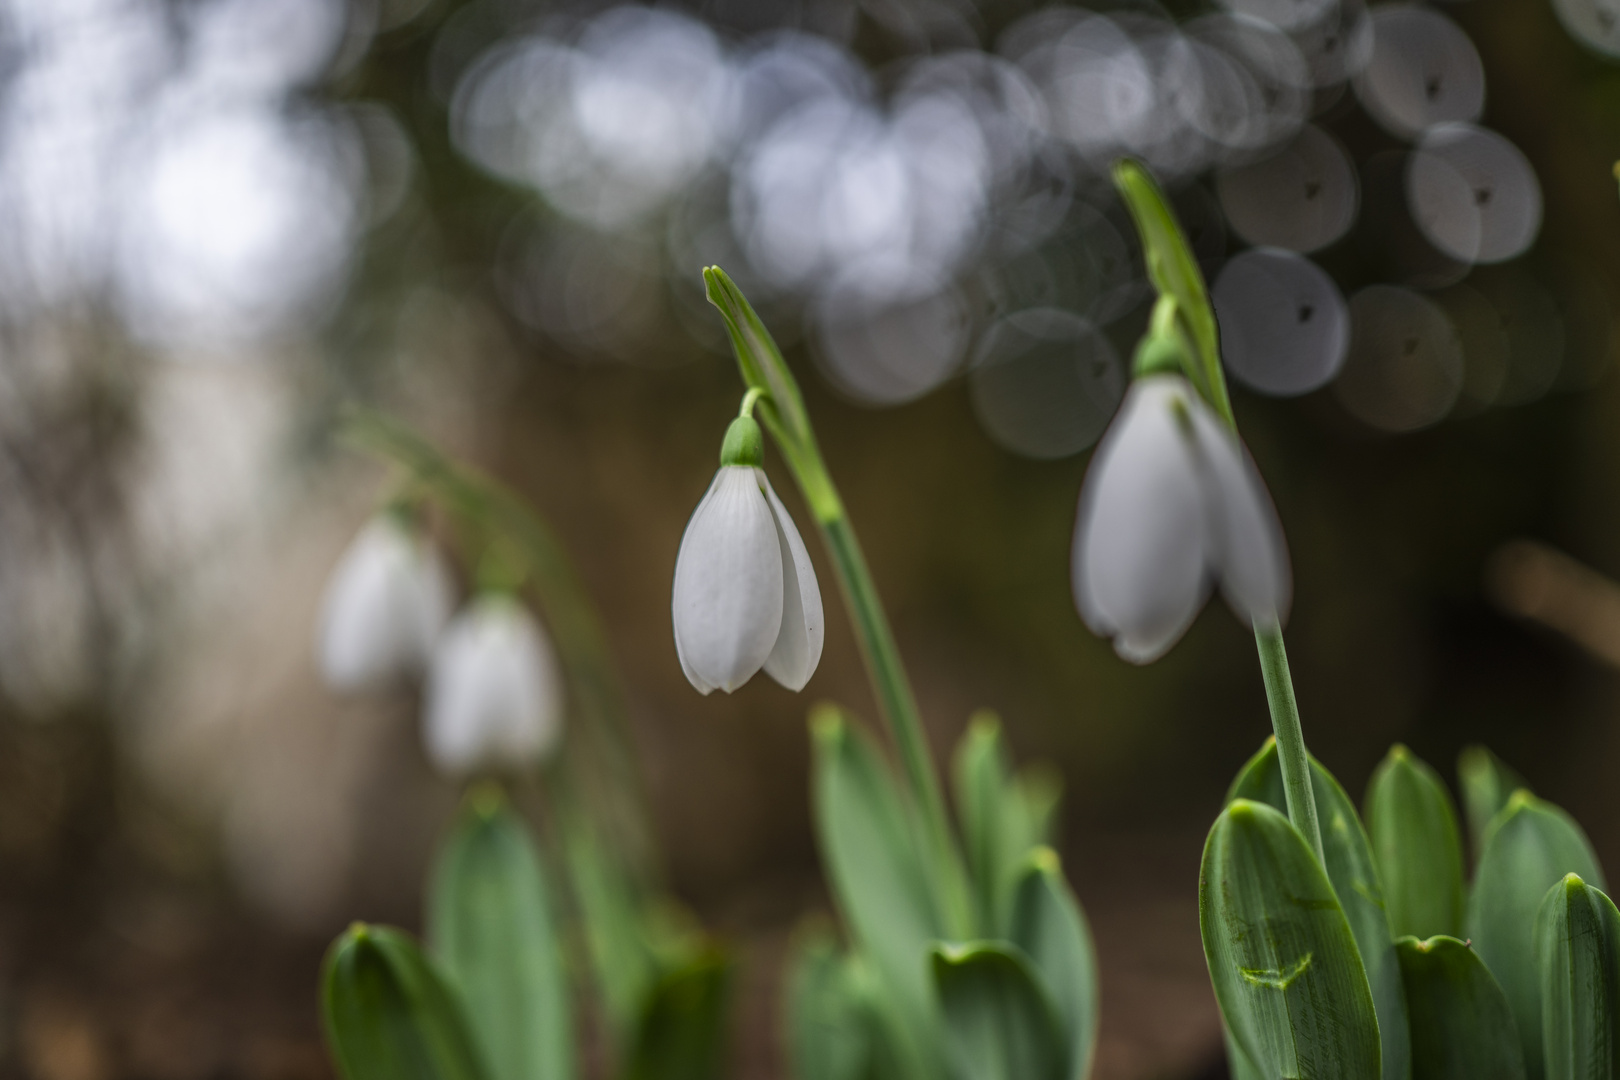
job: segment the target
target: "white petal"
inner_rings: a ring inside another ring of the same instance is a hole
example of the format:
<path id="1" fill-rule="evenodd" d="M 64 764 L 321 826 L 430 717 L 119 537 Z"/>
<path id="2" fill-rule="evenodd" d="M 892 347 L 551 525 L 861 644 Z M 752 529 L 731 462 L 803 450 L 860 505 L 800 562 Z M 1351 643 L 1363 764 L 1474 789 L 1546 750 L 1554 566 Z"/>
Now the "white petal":
<path id="1" fill-rule="evenodd" d="M 1083 487 L 1073 552 L 1073 585 L 1080 614 L 1094 632 L 1115 638 L 1116 651 L 1126 659 L 1143 664 L 1159 657 L 1177 641 L 1196 616 L 1211 587 L 1206 567 L 1207 525 L 1199 483 L 1178 414 L 1195 392 L 1179 377 L 1160 376 L 1138 379 L 1094 456 Z"/>
<path id="2" fill-rule="evenodd" d="M 1208 501 L 1211 561 L 1228 604 L 1238 617 L 1255 626 L 1280 626 L 1286 619 L 1291 598 L 1291 573 L 1284 535 L 1272 501 L 1257 468 L 1241 443 L 1211 412 L 1201 407 L 1193 413 L 1200 451 L 1199 460 L 1207 478 L 1205 490 L 1214 494 Z"/>
<path id="3" fill-rule="evenodd" d="M 521 768 L 538 763 L 554 748 L 561 733 L 564 702 L 562 678 L 548 638 L 527 610 L 509 597 L 491 595 L 478 598 L 453 620 L 445 632 L 434 655 L 427 692 L 425 740 L 429 757 L 439 769 L 454 776 L 493 767 Z"/>
<path id="4" fill-rule="evenodd" d="M 710 490 L 689 523 L 679 550 L 674 578 L 672 613 L 678 654 L 691 682 L 701 691 L 717 688 L 732 692 L 759 671 L 774 647 L 782 625 L 784 568 L 774 519 L 752 469 L 744 466 L 721 467 Z"/>
<path id="5" fill-rule="evenodd" d="M 359 689 L 411 671 L 424 664 L 449 614 L 451 587 L 448 573 L 431 542 L 389 515 L 377 515 L 356 537 L 334 570 L 323 599 L 317 650 L 322 673 L 330 684 L 340 689 Z"/>
<path id="6" fill-rule="evenodd" d="M 814 568 L 795 524 L 775 493 L 762 470 L 758 474 L 774 518 L 783 563 L 784 597 L 781 631 L 770 655 L 765 661 L 764 670 L 783 686 L 794 691 L 801 690 L 816 670 L 823 650 L 825 628 L 822 603 Z"/>

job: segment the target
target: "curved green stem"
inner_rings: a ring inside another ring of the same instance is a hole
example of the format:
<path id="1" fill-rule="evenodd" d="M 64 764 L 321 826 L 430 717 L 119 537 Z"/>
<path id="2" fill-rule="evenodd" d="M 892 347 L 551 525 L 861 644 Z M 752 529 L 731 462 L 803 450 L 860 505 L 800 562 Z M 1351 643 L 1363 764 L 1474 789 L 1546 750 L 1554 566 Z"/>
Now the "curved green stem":
<path id="1" fill-rule="evenodd" d="M 1153 332 L 1165 333 L 1174 322 L 1194 350 L 1186 374 L 1235 435 L 1237 427 L 1220 360 L 1218 328 L 1203 277 L 1175 217 L 1154 180 L 1140 164 L 1127 160 L 1117 163 L 1113 171 L 1116 184 L 1129 209 L 1143 243 L 1148 273 L 1161 297 L 1153 313 Z M 1323 851 L 1306 748 L 1280 628 L 1255 626 L 1255 636 L 1284 782 L 1290 820 L 1312 846 L 1320 862 Z"/>

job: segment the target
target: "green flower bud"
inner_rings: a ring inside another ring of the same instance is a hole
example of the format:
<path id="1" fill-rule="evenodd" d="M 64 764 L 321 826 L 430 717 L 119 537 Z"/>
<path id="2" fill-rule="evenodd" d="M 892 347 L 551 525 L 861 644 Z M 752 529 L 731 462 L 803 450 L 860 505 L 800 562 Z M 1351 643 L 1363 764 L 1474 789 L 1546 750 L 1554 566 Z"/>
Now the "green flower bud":
<path id="1" fill-rule="evenodd" d="M 1135 377 L 1163 374 L 1188 375 L 1189 369 L 1187 352 L 1180 335 L 1174 332 L 1161 334 L 1150 333 L 1142 338 L 1137 347 L 1133 362 L 1133 370 Z"/>

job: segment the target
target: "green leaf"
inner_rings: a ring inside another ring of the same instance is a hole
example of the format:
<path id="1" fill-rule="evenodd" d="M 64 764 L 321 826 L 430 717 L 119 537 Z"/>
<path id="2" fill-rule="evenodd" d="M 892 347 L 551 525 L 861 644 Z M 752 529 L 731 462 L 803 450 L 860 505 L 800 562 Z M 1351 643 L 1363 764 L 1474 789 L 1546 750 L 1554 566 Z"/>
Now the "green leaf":
<path id="1" fill-rule="evenodd" d="M 485 1080 L 487 1074 L 466 1024 L 462 1003 L 408 936 L 395 929 L 357 923 L 335 941 L 325 960 L 323 978 L 323 1012 L 328 1040 L 341 1075 L 347 1080 Z"/>
<path id="2" fill-rule="evenodd" d="M 933 972 L 944 1014 L 951 1075 L 957 1080 L 1065 1080 L 1067 1051 L 1051 1001 L 1038 982 L 1025 956 L 1001 942 L 980 941 L 962 944 L 939 943 L 932 952 Z"/>
<path id="3" fill-rule="evenodd" d="M 724 953 L 712 946 L 700 949 L 684 964 L 661 975 L 653 985 L 643 1006 L 631 1054 L 624 1071 L 625 1080 L 713 1080 L 723 1074 L 727 1049 L 726 1013 L 729 963 Z"/>
<path id="4" fill-rule="evenodd" d="M 1574 873 L 1602 888 L 1603 878 L 1590 845 L 1581 829 L 1564 811 L 1521 790 L 1515 792 L 1486 831 L 1467 914 L 1468 933 L 1477 952 L 1501 984 L 1512 1008 L 1525 1051 L 1527 1075 L 1533 1080 L 1543 1077 L 1541 978 L 1535 958 L 1535 921 L 1547 891 L 1567 874 Z"/>
<path id="5" fill-rule="evenodd" d="M 981 932 L 988 937 L 1005 937 L 1014 884 L 1031 850 L 1046 841 L 1045 830 L 1053 806 L 1038 782 L 1018 781 L 1011 774 L 1000 738 L 1000 724 L 994 714 L 984 710 L 974 716 L 958 745 L 952 764 L 956 803 L 963 830 L 968 866 L 972 876 Z"/>
<path id="6" fill-rule="evenodd" d="M 1164 195 L 1146 169 L 1135 161 L 1123 160 L 1114 166 L 1114 181 L 1131 214 L 1143 244 L 1147 271 L 1157 291 L 1175 302 L 1177 314 L 1197 355 L 1197 369 L 1187 374 L 1218 413 L 1230 419 L 1231 412 L 1220 362 L 1217 325 L 1201 270 Z"/>
<path id="7" fill-rule="evenodd" d="M 1475 745 L 1464 748 L 1459 756 L 1458 771 L 1472 849 L 1477 862 L 1482 853 L 1485 835 L 1490 824 L 1503 809 L 1514 792 L 1529 787 L 1520 775 L 1504 763 L 1486 747 Z"/>
<path id="8" fill-rule="evenodd" d="M 823 858 L 838 905 L 898 1018 L 898 1052 L 911 1076 L 936 1077 L 939 1073 L 939 1015 L 928 958 L 931 945 L 942 936 L 942 921 L 934 901 L 926 868 L 918 859 L 918 824 L 899 792 L 892 772 L 871 740 L 834 707 L 822 706 L 812 712 L 814 814 Z"/>
<path id="9" fill-rule="evenodd" d="M 622 1053 L 627 1051 L 640 1018 L 643 1003 L 660 967 L 648 940 L 637 895 L 626 875 L 588 822 L 574 814 L 563 816 L 564 846 L 576 913 L 581 923 L 592 975 L 612 1043 Z"/>
<path id="10" fill-rule="evenodd" d="M 1545 1074 L 1548 1080 L 1611 1080 L 1620 1074 L 1620 946 L 1620 913 L 1610 898 L 1572 873 L 1552 886 L 1542 904 L 1536 921 L 1536 953 L 1540 971 Z"/>
<path id="11" fill-rule="evenodd" d="M 1437 772 L 1397 743 L 1373 775 L 1366 800 L 1366 825 L 1383 890 L 1391 932 L 1397 937 L 1410 935 L 1421 939 L 1439 935 L 1459 936 L 1463 932 L 1466 898 L 1461 840 L 1453 802 Z"/>
<path id="12" fill-rule="evenodd" d="M 1404 980 L 1412 1035 L 1413 1080 L 1522 1080 L 1525 1076 L 1522 1047 L 1508 1002 L 1499 983 L 1468 945 L 1452 936 L 1434 936 L 1424 942 L 1408 935 L 1397 942 L 1396 950 Z"/>
<path id="13" fill-rule="evenodd" d="M 1229 1080 L 1268 1080 L 1257 1067 L 1253 1065 L 1233 1038 L 1229 1029 L 1223 1021 L 1223 1038 L 1227 1057 Z"/>
<path id="14" fill-rule="evenodd" d="M 796 1080 L 867 1080 L 873 1063 L 871 1018 L 857 975 L 824 928 L 801 932 L 793 943 L 787 966 L 785 999 L 788 1048 Z"/>
<path id="15" fill-rule="evenodd" d="M 545 879 L 529 830 L 510 808 L 498 786 L 477 787 L 467 800 L 434 870 L 429 901 L 430 942 L 436 958 L 466 1004 L 469 1022 L 493 1080 L 530 1080 L 535 1077 L 566 1079 L 577 1075 L 569 994 Z"/>
<path id="16" fill-rule="evenodd" d="M 1380 881 L 1369 842 L 1352 802 L 1333 776 L 1313 758 L 1310 763 L 1327 873 L 1356 942 L 1374 1000 L 1380 1032 L 1384 1080 L 1404 1080 L 1409 1074 L 1409 1038 L 1402 983 Z M 1286 815 L 1286 797 L 1275 741 L 1270 738 L 1234 781 L 1228 800 L 1242 798 L 1262 803 Z"/>
<path id="17" fill-rule="evenodd" d="M 1200 922 L 1207 962 L 1221 1011 L 1243 1053 L 1267 1077 L 1307 1077 L 1311 1080 L 1364 1080 L 1381 1075 L 1379 1028 L 1373 998 L 1352 931 L 1332 886 L 1307 843 L 1284 815 L 1265 804 L 1238 798 L 1223 811 L 1211 831 L 1204 851 L 1200 881 Z"/>
<path id="18" fill-rule="evenodd" d="M 1090 1072 L 1096 1045 L 1099 1002 L 1097 964 L 1092 937 L 1082 910 L 1062 875 L 1057 854 L 1048 848 L 1038 848 L 1025 862 L 1024 872 L 1016 884 L 1009 937 L 1030 958 L 1036 977 L 1052 1003 L 1067 1042 L 1067 1080 L 1083 1080 Z"/>

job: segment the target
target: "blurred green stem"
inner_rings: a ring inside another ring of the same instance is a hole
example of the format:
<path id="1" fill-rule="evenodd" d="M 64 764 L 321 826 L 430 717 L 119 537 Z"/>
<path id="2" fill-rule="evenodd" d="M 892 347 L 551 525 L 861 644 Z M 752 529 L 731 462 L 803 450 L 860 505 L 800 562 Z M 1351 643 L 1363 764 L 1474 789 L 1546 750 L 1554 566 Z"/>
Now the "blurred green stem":
<path id="1" fill-rule="evenodd" d="M 523 499 L 492 479 L 450 458 L 407 426 L 372 410 L 353 408 L 342 418 L 341 435 L 358 447 L 406 470 L 413 494 L 432 495 L 462 533 L 470 548 L 465 554 L 480 577 L 491 576 L 507 588 L 527 587 L 537 600 L 567 674 L 572 702 L 585 722 L 570 733 L 590 751 L 570 760 L 587 774 L 574 789 L 592 801 L 596 816 L 620 845 L 640 884 L 651 885 L 654 876 L 647 813 L 627 734 L 624 695 L 596 609 L 565 546 L 539 514 Z"/>
<path id="2" fill-rule="evenodd" d="M 1114 165 L 1114 181 L 1131 214 L 1144 247 L 1144 262 L 1161 299 L 1154 312 L 1154 330 L 1162 333 L 1172 318 L 1193 350 L 1186 375 L 1236 436 L 1237 426 L 1220 361 L 1218 327 L 1201 272 L 1182 231 L 1161 190 L 1146 169 L 1134 161 L 1122 160 Z M 1322 861 L 1323 852 L 1308 759 L 1281 629 L 1255 627 L 1256 642 L 1284 780 L 1289 818 Z"/>
<path id="3" fill-rule="evenodd" d="M 708 297 L 725 319 L 749 395 L 756 403 L 759 418 L 775 440 L 819 526 L 833 560 L 875 696 L 922 819 L 925 844 L 943 894 L 946 933 L 957 938 L 972 936 L 972 910 L 965 869 L 948 821 L 915 697 L 869 568 L 836 487 L 824 463 L 795 380 L 769 334 L 739 289 L 717 266 L 704 270 Z"/>

